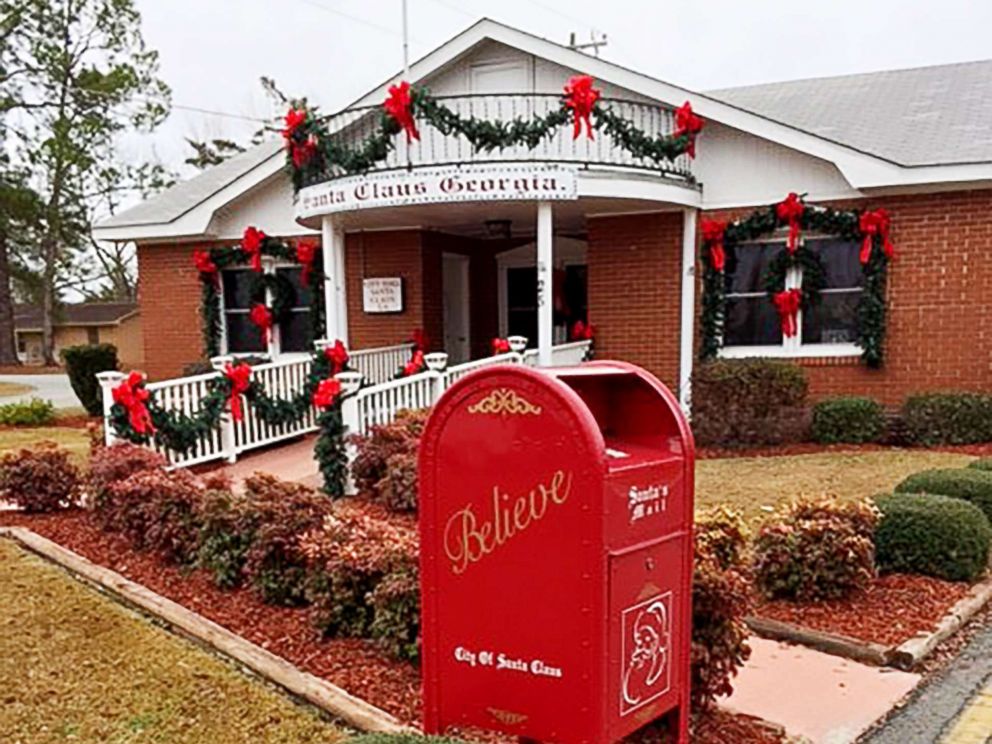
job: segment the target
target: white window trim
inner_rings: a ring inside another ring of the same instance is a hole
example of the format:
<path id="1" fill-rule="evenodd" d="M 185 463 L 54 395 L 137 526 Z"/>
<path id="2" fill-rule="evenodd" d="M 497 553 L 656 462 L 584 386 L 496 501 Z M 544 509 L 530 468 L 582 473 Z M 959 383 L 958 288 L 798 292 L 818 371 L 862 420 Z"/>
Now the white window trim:
<path id="1" fill-rule="evenodd" d="M 863 352 L 862 348 L 854 342 L 806 344 L 802 344 L 802 328 L 803 312 L 801 308 L 797 315 L 797 333 L 791 338 L 783 336 L 783 342 L 779 345 L 723 346 L 721 341 L 718 357 L 732 359 L 755 358 L 773 358 L 784 359 L 860 357 Z M 787 271 L 784 289 L 801 288 L 802 280 L 801 268 L 793 267 Z M 865 289 L 842 288 L 822 290 L 821 294 L 854 293 Z M 758 296 L 765 293 L 734 293 L 734 296 Z M 806 236 L 802 236 L 799 243 L 804 246 Z M 811 234 L 811 238 L 830 237 Z"/>
<path id="2" fill-rule="evenodd" d="M 310 356 L 308 352 L 281 352 L 281 330 L 278 323 L 274 324 L 271 330 L 266 350 L 251 352 L 229 352 L 228 347 L 227 316 L 229 312 L 246 313 L 250 310 L 228 310 L 225 305 L 223 276 L 219 283 L 218 295 L 220 304 L 221 324 L 221 345 L 222 353 L 237 358 L 246 358 L 262 356 L 266 356 L 273 360 L 277 358 L 288 360 L 295 358 L 302 358 Z M 291 268 L 300 268 L 299 264 L 283 261 L 279 261 L 263 256 L 263 273 L 274 274 L 278 269 Z M 221 271 L 251 271 L 250 267 L 242 266 L 231 266 Z M 311 312 L 311 308 L 293 307 L 290 312 Z M 266 295 L 266 305 L 271 307 L 272 299 L 271 292 L 267 290 Z"/>

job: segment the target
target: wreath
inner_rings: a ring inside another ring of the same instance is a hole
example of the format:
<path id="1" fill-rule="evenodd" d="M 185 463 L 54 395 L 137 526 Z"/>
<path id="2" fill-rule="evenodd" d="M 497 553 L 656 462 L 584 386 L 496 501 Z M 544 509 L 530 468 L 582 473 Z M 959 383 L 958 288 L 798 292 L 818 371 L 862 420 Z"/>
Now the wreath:
<path id="1" fill-rule="evenodd" d="M 675 111 L 675 131 L 667 135 L 651 135 L 642 130 L 611 107 L 604 104 L 591 76 L 580 75 L 571 78 L 565 86 L 558 107 L 543 116 L 490 121 L 461 115 L 423 88 L 414 87 L 405 81 L 392 86 L 379 114 L 377 129 L 358 146 L 346 147 L 336 140 L 324 118 L 303 103 L 297 104 L 286 113 L 283 135 L 286 146 L 287 165 L 297 191 L 304 186 L 326 180 L 341 172 L 348 174 L 364 173 L 386 158 L 395 147 L 395 135 L 404 132 L 408 143 L 420 139 L 417 121 L 426 121 L 445 136 L 456 135 L 463 137 L 479 152 L 489 152 L 517 146 L 533 149 L 571 122 L 574 139 L 584 131 L 591 140 L 597 130 L 609 136 L 613 142 L 635 157 L 651 161 L 660 166 L 684 154 L 695 157 L 695 139 L 705 124 L 687 102 Z"/>
<path id="2" fill-rule="evenodd" d="M 286 263 L 293 263 L 302 266 L 301 281 L 313 289 L 310 300 L 312 341 L 324 334 L 324 313 L 323 294 L 317 285 L 326 279 L 319 265 L 320 252 L 315 241 L 302 240 L 292 246 L 269 236 L 254 227 L 247 227 L 239 245 L 194 250 L 193 260 L 201 281 L 201 316 L 203 321 L 204 355 L 208 358 L 221 354 L 220 343 L 222 336 L 222 313 L 220 291 L 220 273 L 223 269 L 249 264 L 253 274 L 248 290 L 251 305 L 249 317 L 262 336 L 263 343 L 267 344 L 272 327 L 287 319 L 298 302 L 297 294 L 292 282 L 282 274 L 264 272 L 263 257 L 270 257 Z"/>
<path id="3" fill-rule="evenodd" d="M 334 375 L 348 370 L 348 352 L 338 340 L 333 346 L 312 354 L 310 372 L 300 392 L 287 399 L 271 397 L 261 384 L 252 378 L 252 368 L 246 363 L 228 364 L 221 373 L 207 384 L 207 393 L 193 405 L 194 413 L 164 409 L 146 387 L 144 374 L 132 372 L 112 392 L 113 401 L 108 422 L 117 436 L 133 443 L 146 445 L 152 442 L 179 453 L 187 452 L 219 426 L 223 415 L 228 412 L 236 422 L 244 419 L 244 404 L 249 405 L 260 420 L 273 427 L 300 423 L 315 407 L 319 412 L 317 419 L 319 434 L 314 453 L 324 478 L 324 490 L 333 497 L 344 496 L 347 471 L 347 460 L 344 442 L 345 430 L 341 413 L 341 385 Z"/>
<path id="4" fill-rule="evenodd" d="M 705 360 L 716 357 L 722 345 L 726 308 L 727 277 L 725 273 L 728 247 L 770 235 L 780 228 L 788 228 L 788 238 L 782 251 L 773 258 L 764 276 L 764 288 L 778 313 L 784 335 L 791 336 L 797 332 L 796 320 L 799 310 L 817 306 L 826 285 L 826 274 L 820 258 L 802 244 L 801 235 L 804 230 L 862 242 L 859 258 L 863 268 L 864 284 L 857 310 L 857 345 L 862 349 L 862 361 L 872 369 L 883 366 L 886 323 L 885 293 L 889 261 L 894 259 L 894 247 L 890 238 L 890 219 L 885 209 L 865 210 L 845 210 L 806 204 L 801 196 L 792 193 L 782 202 L 757 210 L 745 218 L 729 222 L 706 220 L 701 223 L 703 276 L 701 357 Z M 786 274 L 795 267 L 802 268 L 803 282 L 802 287 L 786 289 Z"/>

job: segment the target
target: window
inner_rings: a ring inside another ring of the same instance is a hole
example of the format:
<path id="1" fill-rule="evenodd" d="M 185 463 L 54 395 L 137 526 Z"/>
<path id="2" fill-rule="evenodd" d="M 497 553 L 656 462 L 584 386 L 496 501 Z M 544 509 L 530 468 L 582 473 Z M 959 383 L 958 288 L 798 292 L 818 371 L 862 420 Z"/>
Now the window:
<path id="1" fill-rule="evenodd" d="M 222 286 L 224 325 L 227 353 L 236 354 L 268 353 L 273 354 L 308 351 L 313 337 L 311 302 L 314 288 L 303 285 L 301 266 L 266 266 L 265 271 L 276 276 L 290 290 L 290 303 L 286 315 L 273 331 L 269 346 L 265 344 L 262 332 L 250 319 L 249 314 L 254 303 L 251 293 L 254 282 L 253 272 L 247 267 L 222 271 Z M 271 297 L 266 302 L 271 308 Z"/>
<path id="2" fill-rule="evenodd" d="M 91 345 L 99 344 L 99 328 L 90 326 L 92 327 L 87 327 L 87 343 Z"/>
<path id="3" fill-rule="evenodd" d="M 739 244 L 728 250 L 726 277 L 726 308 L 723 343 L 725 356 L 804 356 L 857 354 L 857 308 L 863 289 L 863 273 L 859 258 L 860 244 L 833 238 L 811 238 L 805 240 L 805 247 L 819 258 L 824 270 L 826 283 L 821 293 L 819 306 L 799 312 L 797 336 L 789 338 L 783 335 L 777 311 L 768 298 L 765 285 L 769 265 L 784 247 L 784 241 Z M 803 280 L 801 268 L 793 268 L 786 275 L 786 288 L 800 288 Z"/>

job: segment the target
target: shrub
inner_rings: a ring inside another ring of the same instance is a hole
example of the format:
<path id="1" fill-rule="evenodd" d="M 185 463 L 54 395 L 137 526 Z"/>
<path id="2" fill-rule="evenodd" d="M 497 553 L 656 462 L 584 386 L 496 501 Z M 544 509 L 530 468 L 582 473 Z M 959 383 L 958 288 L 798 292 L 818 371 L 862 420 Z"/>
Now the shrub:
<path id="1" fill-rule="evenodd" d="M 354 436 L 352 440 L 356 448 L 356 455 L 352 468 L 352 473 L 359 491 L 375 498 L 382 498 L 382 489 L 388 490 L 390 500 L 402 505 L 412 504 L 411 508 L 415 510 L 416 494 L 415 465 L 412 473 L 413 481 L 412 491 L 410 486 L 411 472 L 408 460 L 396 461 L 396 468 L 391 470 L 387 463 L 394 455 L 405 455 L 416 458 L 420 436 L 429 414 L 427 410 L 406 410 L 399 413 L 394 421 L 389 424 L 374 426 L 367 435 Z"/>
<path id="2" fill-rule="evenodd" d="M 395 453 L 387 458 L 385 476 L 376 484 L 377 498 L 386 508 L 396 512 L 416 512 L 418 504 L 418 456 L 416 452 L 410 453 Z"/>
<path id="3" fill-rule="evenodd" d="M 968 468 L 984 471 L 992 472 L 992 457 L 987 457 L 985 458 L 977 459 L 969 464 Z"/>
<path id="4" fill-rule="evenodd" d="M 748 538 L 748 531 L 745 522 L 738 513 L 724 506 L 720 506 L 702 514 L 695 521 L 695 540 L 698 551 L 716 560 L 720 567 L 724 569 L 742 566 Z"/>
<path id="5" fill-rule="evenodd" d="M 55 412 L 54 405 L 49 401 L 33 398 L 27 402 L 16 402 L 0 405 L 0 425 L 13 426 L 42 426 L 50 424 L 55 420 Z"/>
<path id="6" fill-rule="evenodd" d="M 269 604 L 296 606 L 305 603 L 306 559 L 300 547 L 300 538 L 309 531 L 316 529 L 330 512 L 331 502 L 328 498 L 301 484 L 282 481 L 271 475 L 256 473 L 245 481 L 244 509 L 239 518 L 238 534 L 250 542 L 244 557 L 244 574 L 250 585 Z"/>
<path id="7" fill-rule="evenodd" d="M 370 633 L 374 618 L 374 607 L 369 598 L 384 577 L 395 572 L 412 571 L 417 561 L 418 543 L 415 531 L 369 515 L 357 510 L 341 509 L 335 514 L 327 517 L 321 527 L 307 535 L 303 541 L 303 549 L 309 561 L 311 572 L 307 595 L 313 606 L 313 622 L 323 635 L 363 637 Z M 395 630 L 393 619 L 383 617 L 380 624 L 381 638 L 385 637 L 387 630 Z M 399 629 L 397 644 L 402 642 L 403 630 Z M 386 604 L 387 594 L 379 598 Z"/>
<path id="8" fill-rule="evenodd" d="M 137 470 L 126 478 L 109 486 L 101 501 L 98 518 L 105 529 L 122 535 L 137 549 L 152 549 L 160 551 L 167 560 L 180 563 L 189 562 L 195 555 L 198 533 L 197 508 L 201 487 L 195 477 L 186 470 L 167 471 L 166 470 Z"/>
<path id="9" fill-rule="evenodd" d="M 80 478 L 78 468 L 71 462 L 68 452 L 59 448 L 54 443 L 46 442 L 29 449 L 8 453 L 0 459 L 0 500 L 9 502 L 30 513 L 50 512 L 72 506 L 78 495 Z"/>
<path id="10" fill-rule="evenodd" d="M 254 533 L 255 527 L 243 498 L 233 495 L 229 489 L 217 489 L 209 483 L 201 501 L 199 542 L 197 560 L 198 565 L 211 573 L 216 585 L 227 590 L 238 586 L 243 582 L 246 558 Z"/>
<path id="11" fill-rule="evenodd" d="M 873 399 L 862 397 L 838 397 L 818 402 L 813 409 L 811 429 L 811 436 L 814 441 L 827 444 L 838 443 L 865 443 L 882 441 L 886 431 L 885 411 L 881 404 Z"/>
<path id="12" fill-rule="evenodd" d="M 420 660 L 420 598 L 419 575 L 416 564 L 411 564 L 385 575 L 368 597 L 373 613 L 370 633 L 388 653 L 398 658 L 415 662 Z"/>
<path id="13" fill-rule="evenodd" d="M 88 414 L 92 416 L 102 415 L 103 409 L 101 388 L 95 374 L 100 372 L 115 370 L 119 367 L 116 347 L 110 344 L 95 344 L 68 347 L 62 350 L 61 355 L 72 387 L 77 397 Z"/>
<path id="14" fill-rule="evenodd" d="M 973 468 L 961 468 L 957 469 L 932 469 L 913 474 L 896 486 L 895 491 L 901 493 L 930 493 L 959 498 L 971 502 L 984 512 L 987 517 L 992 521 L 992 473 Z"/>
<path id="15" fill-rule="evenodd" d="M 90 489 L 91 504 L 97 513 L 98 521 L 105 518 L 100 514 L 107 506 L 107 500 L 110 486 L 124 480 L 134 473 L 146 470 L 163 470 L 167 462 L 162 456 L 146 448 L 127 443 L 117 443 L 110 447 L 99 447 L 91 450 L 88 482 Z"/>
<path id="16" fill-rule="evenodd" d="M 744 618 L 750 613 L 752 604 L 751 589 L 740 567 L 723 565 L 702 546 L 697 544 L 692 591 L 691 694 L 694 707 L 710 707 L 718 696 L 729 695 L 732 691 L 732 680 L 738 669 L 751 655 L 747 641 L 749 634 Z"/>
<path id="17" fill-rule="evenodd" d="M 844 504 L 829 499 L 815 502 L 800 502 L 791 506 L 777 521 L 762 527 L 755 544 L 755 581 L 760 590 L 769 598 L 784 598 L 806 601 L 843 597 L 865 588 L 875 575 L 875 560 L 872 536 L 878 517 L 877 509 L 867 502 Z"/>
<path id="18" fill-rule="evenodd" d="M 698 365 L 692 378 L 693 432 L 701 445 L 740 446 L 783 443 L 804 440 L 808 425 L 806 406 L 808 386 L 804 371 L 798 366 L 782 362 L 756 359 L 752 360 L 722 360 Z"/>
<path id="19" fill-rule="evenodd" d="M 972 444 L 992 441 L 992 396 L 974 393 L 930 393 L 910 397 L 904 403 L 901 414 L 909 441 L 914 444 L 929 446 L 944 444 Z"/>
<path id="20" fill-rule="evenodd" d="M 878 499 L 878 505 L 883 515 L 876 532 L 876 557 L 880 570 L 888 572 L 909 572 L 955 581 L 971 581 L 977 579 L 987 568 L 992 537 L 992 528 L 984 514 L 974 505 L 960 499 L 938 495 L 904 493 Z"/>

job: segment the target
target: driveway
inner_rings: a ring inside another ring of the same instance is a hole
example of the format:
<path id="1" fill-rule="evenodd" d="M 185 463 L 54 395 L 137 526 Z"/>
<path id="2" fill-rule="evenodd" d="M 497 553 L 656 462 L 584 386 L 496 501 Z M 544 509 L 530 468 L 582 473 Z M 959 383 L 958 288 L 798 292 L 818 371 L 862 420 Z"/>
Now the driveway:
<path id="1" fill-rule="evenodd" d="M 15 375 L 0 375 L 0 382 L 4 382 L 32 386 L 33 390 L 23 394 L 0 397 L 0 404 L 26 401 L 32 398 L 38 398 L 51 401 L 56 408 L 79 408 L 81 404 L 72 389 L 67 374 L 17 374 Z"/>

